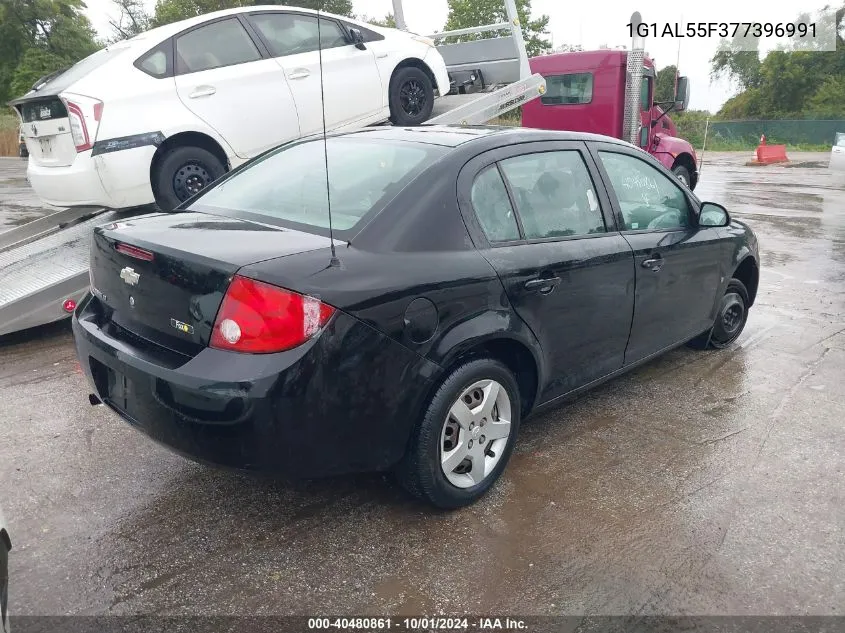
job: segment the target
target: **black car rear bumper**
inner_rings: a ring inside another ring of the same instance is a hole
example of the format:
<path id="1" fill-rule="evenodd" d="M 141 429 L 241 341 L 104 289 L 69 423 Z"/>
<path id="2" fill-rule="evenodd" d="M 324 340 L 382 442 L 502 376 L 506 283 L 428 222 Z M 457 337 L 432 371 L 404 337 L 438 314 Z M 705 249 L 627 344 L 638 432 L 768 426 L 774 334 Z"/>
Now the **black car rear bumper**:
<path id="1" fill-rule="evenodd" d="M 249 355 L 206 348 L 185 363 L 176 363 L 166 350 L 141 340 L 115 336 L 108 324 L 102 321 L 96 298 L 87 295 L 73 316 L 73 328 L 79 361 L 98 398 L 134 426 L 165 446 L 193 459 L 229 467 L 278 472 L 295 478 L 387 469 L 401 458 L 432 380 L 437 374 L 437 366 L 350 316 L 338 312 L 321 335 L 298 348 L 277 354 Z"/>

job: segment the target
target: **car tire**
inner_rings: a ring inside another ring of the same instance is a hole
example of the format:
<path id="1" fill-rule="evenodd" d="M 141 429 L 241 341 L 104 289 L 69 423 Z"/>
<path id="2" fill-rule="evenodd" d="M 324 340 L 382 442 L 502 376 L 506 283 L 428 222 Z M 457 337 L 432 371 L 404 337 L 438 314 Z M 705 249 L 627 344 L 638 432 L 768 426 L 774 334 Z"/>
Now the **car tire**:
<path id="1" fill-rule="evenodd" d="M 398 480 L 410 493 L 442 509 L 454 509 L 469 505 L 481 498 L 494 484 L 506 466 L 518 435 L 521 407 L 519 389 L 512 372 L 501 363 L 491 359 L 476 359 L 460 366 L 450 373 L 427 403 L 424 414 L 411 439 L 407 453 L 397 468 Z"/>
<path id="2" fill-rule="evenodd" d="M 153 184 L 156 204 L 162 211 L 170 211 L 206 187 L 225 174 L 226 168 L 217 156 L 202 148 L 193 146 L 181 146 L 169 150 L 164 156 L 157 167 Z"/>
<path id="3" fill-rule="evenodd" d="M 679 165 L 674 167 L 672 171 L 676 178 L 682 182 L 686 186 L 691 189 L 691 178 L 689 170 L 683 165 Z"/>
<path id="4" fill-rule="evenodd" d="M 416 126 L 422 124 L 430 117 L 434 102 L 434 91 L 432 81 L 421 68 L 410 66 L 399 69 L 391 80 L 389 95 L 390 119 L 395 126 Z"/>
<path id="5" fill-rule="evenodd" d="M 731 279 L 721 300 L 716 319 L 712 328 L 690 341 L 689 346 L 698 349 L 705 349 L 709 348 L 720 349 L 727 348 L 737 340 L 743 331 L 748 318 L 749 300 L 748 292 L 745 286 L 739 279 Z"/>

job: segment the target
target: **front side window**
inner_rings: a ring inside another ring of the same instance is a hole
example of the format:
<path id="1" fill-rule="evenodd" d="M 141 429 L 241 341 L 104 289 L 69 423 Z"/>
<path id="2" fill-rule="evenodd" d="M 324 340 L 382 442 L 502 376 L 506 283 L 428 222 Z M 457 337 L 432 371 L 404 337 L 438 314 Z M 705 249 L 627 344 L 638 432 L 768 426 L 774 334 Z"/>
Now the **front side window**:
<path id="1" fill-rule="evenodd" d="M 575 74 L 554 75 L 546 76 L 546 92 L 541 98 L 541 102 L 545 105 L 580 104 L 586 104 L 592 102 L 593 82 L 593 73 L 573 73 Z"/>
<path id="2" fill-rule="evenodd" d="M 519 230 L 506 188 L 497 167 L 494 165 L 487 168 L 478 176 L 473 184 L 471 194 L 471 200 L 473 208 L 485 234 L 491 243 L 520 240 Z"/>
<path id="3" fill-rule="evenodd" d="M 605 232 L 605 226 L 591 178 L 580 152 L 572 150 L 530 154 L 501 161 L 502 170 L 511 187 L 526 239 L 542 239 L 585 235 Z"/>
<path id="4" fill-rule="evenodd" d="M 392 199 L 415 177 L 445 152 L 443 147 L 428 144 L 400 143 L 353 137 L 338 137 L 326 139 L 329 173 L 328 181 L 326 174 L 326 155 L 322 138 L 284 146 L 257 160 L 210 189 L 196 201 L 194 208 L 209 208 L 219 215 L 230 215 L 304 229 L 310 228 L 327 229 L 329 225 L 329 197 L 327 193 L 327 181 L 330 187 L 333 228 L 340 232 L 354 229 L 372 211 L 382 208 Z"/>
<path id="5" fill-rule="evenodd" d="M 599 155 L 618 200 L 622 213 L 624 230 L 663 230 L 684 229 L 691 226 L 689 206 L 685 195 L 675 180 L 666 176 L 653 166 L 635 157 L 625 154 L 600 151 Z"/>
<path id="6" fill-rule="evenodd" d="M 344 31 L 335 20 L 321 18 L 319 25 L 316 17 L 298 14 L 276 12 L 251 15 L 249 19 L 267 43 L 272 55 L 278 57 L 316 51 L 320 48 L 320 41 L 323 49 L 346 46 L 348 42 Z"/>
<path id="7" fill-rule="evenodd" d="M 230 18 L 212 23 L 192 30 L 178 37 L 176 41 L 177 74 L 182 74 L 196 72 L 259 60 L 262 57 L 247 32 L 236 18 Z"/>

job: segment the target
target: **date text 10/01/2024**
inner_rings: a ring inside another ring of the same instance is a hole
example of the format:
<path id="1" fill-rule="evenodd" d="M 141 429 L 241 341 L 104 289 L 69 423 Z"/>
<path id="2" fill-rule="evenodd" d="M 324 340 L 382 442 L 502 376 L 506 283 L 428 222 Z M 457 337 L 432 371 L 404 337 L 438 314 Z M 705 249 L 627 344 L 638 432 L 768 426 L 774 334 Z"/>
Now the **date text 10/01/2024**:
<path id="1" fill-rule="evenodd" d="M 718 36 L 723 38 L 740 36 L 745 37 L 805 37 L 816 38 L 816 23 L 770 23 L 748 22 L 713 22 L 687 23 L 683 25 L 679 23 L 667 23 L 663 24 L 642 22 L 637 24 L 627 23 L 630 38 L 636 35 L 640 37 L 703 38 Z"/>
<path id="2" fill-rule="evenodd" d="M 514 618 L 484 617 L 475 618 L 457 617 L 409 617 L 397 618 L 383 617 L 347 618 L 320 617 L 308 619 L 308 630 L 372 631 L 388 631 L 393 629 L 401 631 L 428 631 L 439 630 L 450 631 L 491 630 L 524 631 L 527 627 L 524 620 Z"/>

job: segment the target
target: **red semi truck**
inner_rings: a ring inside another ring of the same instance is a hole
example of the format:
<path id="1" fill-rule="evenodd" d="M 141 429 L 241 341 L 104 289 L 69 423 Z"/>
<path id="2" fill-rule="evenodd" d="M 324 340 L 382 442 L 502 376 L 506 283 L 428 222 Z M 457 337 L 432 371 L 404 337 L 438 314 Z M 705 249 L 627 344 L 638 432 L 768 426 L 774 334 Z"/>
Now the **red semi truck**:
<path id="1" fill-rule="evenodd" d="M 546 79 L 546 91 L 544 95 L 523 105 L 522 122 L 523 127 L 586 132 L 606 135 L 630 141 L 654 156 L 692 190 L 699 180 L 695 150 L 689 142 L 678 137 L 676 128 L 666 112 L 686 110 L 689 99 L 689 84 L 686 77 L 678 78 L 674 103 L 654 103 L 656 75 L 653 61 L 641 51 L 615 50 L 605 50 L 551 54 L 529 59 L 531 72 L 540 74 Z M 636 62 L 637 58 L 643 59 L 641 65 Z M 637 56 L 629 60 L 631 53 Z"/>

